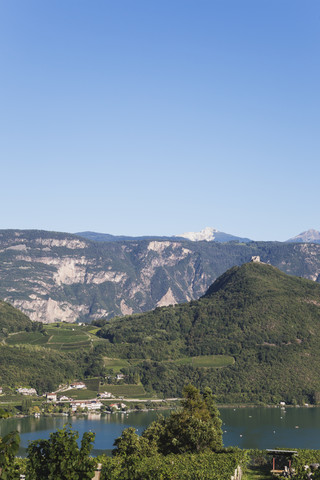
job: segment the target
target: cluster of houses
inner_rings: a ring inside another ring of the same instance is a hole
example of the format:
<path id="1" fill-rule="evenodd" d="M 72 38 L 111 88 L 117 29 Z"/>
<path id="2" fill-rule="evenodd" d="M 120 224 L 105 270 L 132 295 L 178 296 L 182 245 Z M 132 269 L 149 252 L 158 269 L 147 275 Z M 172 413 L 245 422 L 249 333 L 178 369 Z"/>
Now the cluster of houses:
<path id="1" fill-rule="evenodd" d="M 64 395 L 63 395 L 58 398 L 58 397 L 57 393 L 53 392 L 54 393 L 47 393 L 45 394 L 47 402 L 51 402 L 54 403 L 58 401 L 61 402 L 68 402 L 73 401 L 73 398 L 68 397 Z"/>
<path id="2" fill-rule="evenodd" d="M 77 411 L 79 409 L 86 409 L 89 411 L 93 411 L 100 410 L 103 405 L 99 400 L 75 400 L 77 401 L 72 401 L 70 402 L 70 406 L 73 412 Z"/>
<path id="3" fill-rule="evenodd" d="M 69 403 L 72 411 L 75 412 L 78 410 L 86 409 L 88 411 L 97 411 L 101 409 L 104 405 L 101 401 L 103 399 L 110 399 L 115 397 L 109 392 L 104 391 L 98 394 L 97 399 L 87 400 L 76 400 L 72 398 L 65 395 L 58 396 L 58 392 L 47 393 L 45 394 L 47 403 Z M 105 407 L 110 411 L 120 411 L 126 409 L 126 405 L 123 403 L 115 403 Z M 81 382 L 75 382 L 70 385 L 69 389 L 80 390 L 88 388 L 85 383 Z"/>
<path id="4" fill-rule="evenodd" d="M 33 395 L 37 395 L 37 391 L 33 388 L 30 388 L 20 387 L 16 389 L 16 392 L 21 394 L 24 395 L 28 395 L 32 396 Z M 81 382 L 75 382 L 70 385 L 71 390 L 72 389 L 78 389 L 78 390 L 87 388 L 85 383 Z M 57 401 L 57 398 L 55 393 L 50 393 L 46 394 L 46 396 L 48 401 L 48 396 L 52 398 L 49 398 L 50 401 Z M 69 401 L 68 397 L 65 397 L 65 400 Z M 1 391 L 0 393 L 2 393 L 2 389 L 1 387 Z"/>
<path id="5" fill-rule="evenodd" d="M 63 394 L 59 395 L 58 392 L 53 392 L 44 394 L 48 403 L 69 403 L 72 411 L 75 412 L 79 409 L 85 409 L 88 411 L 97 411 L 101 409 L 104 405 L 101 401 L 103 399 L 111 399 L 115 397 L 109 392 L 105 391 L 97 394 L 98 399 L 86 400 L 76 400 Z M 106 405 L 106 407 L 109 412 L 116 411 L 122 411 L 126 409 L 126 405 L 121 402 L 119 403 L 113 403 L 109 405 Z M 25 395 L 37 395 L 36 389 L 32 388 L 18 387 L 15 392 Z M 69 389 L 80 390 L 88 388 L 84 382 L 73 382 L 69 387 Z M 0 386 L 0 393 L 1 395 L 3 390 Z M 117 375 L 122 377 L 122 374 Z"/>
<path id="6" fill-rule="evenodd" d="M 89 411 L 96 411 L 101 409 L 101 407 L 105 405 L 100 401 L 100 398 L 110 398 L 113 396 L 110 393 L 106 392 L 98 395 L 101 397 L 97 399 L 89 400 L 75 400 L 66 396 L 57 397 L 57 393 L 47 393 L 46 396 L 47 402 L 52 403 L 61 402 L 65 403 L 69 403 L 72 411 L 74 412 L 80 409 L 86 409 Z M 125 403 L 114 403 L 106 407 L 111 411 L 118 411 L 127 409 Z"/>

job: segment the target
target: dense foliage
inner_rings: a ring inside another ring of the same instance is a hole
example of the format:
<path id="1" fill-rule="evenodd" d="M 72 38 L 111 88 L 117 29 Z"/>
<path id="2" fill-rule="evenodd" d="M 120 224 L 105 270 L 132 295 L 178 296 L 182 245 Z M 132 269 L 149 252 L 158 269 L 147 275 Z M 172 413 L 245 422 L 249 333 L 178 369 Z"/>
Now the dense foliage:
<path id="1" fill-rule="evenodd" d="M 96 460 L 89 457 L 90 452 L 92 448 L 95 435 L 90 432 L 84 432 L 80 449 L 77 443 L 78 436 L 77 432 L 72 431 L 69 425 L 51 434 L 49 440 L 39 440 L 31 442 L 28 447 L 28 452 L 27 475 L 28 480 L 91 480 L 94 475 Z"/>
<path id="2" fill-rule="evenodd" d="M 151 456 L 137 457 L 133 456 L 129 457 L 123 457 L 105 458 L 101 478 L 101 480 L 205 480 L 229 480 L 234 473 L 238 465 L 244 465 L 246 462 L 246 456 L 245 452 L 238 450 L 229 453 L 225 452 L 219 453 L 209 452 L 194 454 L 189 453 L 176 455 L 172 454 L 165 456 L 158 454 Z"/>
<path id="3" fill-rule="evenodd" d="M 45 392 L 54 390 L 59 384 L 67 381 L 71 381 L 76 378 L 84 378 L 85 375 L 103 375 L 104 369 L 102 359 L 93 352 L 87 354 L 81 351 L 77 354 L 63 353 L 55 350 L 38 347 L 33 347 L 29 345 L 11 347 L 4 345 L 0 345 L 0 385 L 5 385 L 13 387 L 21 386 L 30 386 L 36 389 L 39 394 Z"/>
<path id="4" fill-rule="evenodd" d="M 116 449 L 112 452 L 116 456 L 125 456 L 138 453 L 142 455 L 149 456 L 158 453 L 165 455 L 171 454 L 192 453 L 199 453 L 207 450 L 214 451 L 222 451 L 222 435 L 220 415 L 218 410 L 215 405 L 214 399 L 210 389 L 206 389 L 201 396 L 198 389 L 191 385 L 189 385 L 183 388 L 183 399 L 181 402 L 182 408 L 177 411 L 173 411 L 169 417 L 165 418 L 161 418 L 151 424 L 143 433 L 141 437 L 136 434 L 132 428 L 123 431 L 122 435 L 115 441 Z"/>
<path id="5" fill-rule="evenodd" d="M 300 480 L 306 480 L 310 479 L 309 473 L 313 471 L 312 464 L 320 464 L 320 450 L 300 449 L 298 451 L 298 455 L 294 457 L 293 464 L 294 469 L 295 467 L 296 475 L 295 479 Z M 316 480 L 320 478 L 320 470 L 315 475 L 314 473 L 312 479 Z"/>
<path id="6" fill-rule="evenodd" d="M 2 438 L 0 436 L 0 475 L 1 479 L 6 480 L 12 480 L 19 479 L 20 477 L 18 469 L 16 467 L 14 460 L 19 448 L 20 440 L 19 432 L 15 431 L 8 434 Z"/>
<path id="7" fill-rule="evenodd" d="M 9 333 L 27 329 L 28 328 L 32 328 L 32 321 L 24 314 L 7 303 L 0 300 L 0 337 L 5 336 Z"/>
<path id="8" fill-rule="evenodd" d="M 117 451 L 113 458 L 102 456 L 95 460 L 89 456 L 94 438 L 94 433 L 85 433 L 82 439 L 80 449 L 77 444 L 78 433 L 71 430 L 67 424 L 64 428 L 51 434 L 49 440 L 39 440 L 31 442 L 28 448 L 28 454 L 26 459 L 14 459 L 14 454 L 18 451 L 19 437 L 16 431 L 0 441 L 0 465 L 3 480 L 18 480 L 22 472 L 27 480 L 92 480 L 98 462 L 102 464 L 101 480 L 229 480 L 238 466 L 244 467 L 247 462 L 247 453 L 238 449 L 221 450 L 217 453 L 206 447 L 196 453 L 192 453 L 193 448 L 187 449 L 186 453 L 162 455 L 157 449 L 155 442 L 145 437 L 139 437 L 132 428 L 125 430 L 120 438 L 116 441 Z M 186 401 L 189 405 L 184 404 L 183 410 L 191 408 L 189 415 L 204 413 L 203 399 L 191 386 L 186 391 Z M 211 411 L 211 402 L 208 402 L 208 410 Z M 190 403 L 191 399 L 195 402 L 191 407 Z M 1 454 L 4 450 L 5 460 Z M 196 406 L 197 399 L 201 403 Z"/>
<path id="9" fill-rule="evenodd" d="M 102 480 L 110 480 L 167 479 L 194 479 L 229 480 L 237 466 L 245 463 L 246 454 L 237 449 L 228 452 L 223 449 L 222 442 L 221 420 L 213 399 L 212 393 L 208 388 L 201 394 L 193 385 L 189 385 L 183 389 L 182 408 L 166 418 L 161 418 L 150 425 L 141 436 L 137 435 L 132 427 L 123 431 L 121 436 L 115 442 L 115 448 L 112 459 L 105 459 L 102 474 Z"/>

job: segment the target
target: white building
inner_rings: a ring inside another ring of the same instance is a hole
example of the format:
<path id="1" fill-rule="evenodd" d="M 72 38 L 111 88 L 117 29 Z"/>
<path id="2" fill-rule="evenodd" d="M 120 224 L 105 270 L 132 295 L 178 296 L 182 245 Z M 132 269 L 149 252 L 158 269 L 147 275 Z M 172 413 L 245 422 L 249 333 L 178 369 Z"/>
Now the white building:
<path id="1" fill-rule="evenodd" d="M 73 401 L 73 399 L 69 397 L 65 396 L 61 396 L 60 398 L 59 396 L 59 401 L 64 402 L 68 402 Z"/>
<path id="2" fill-rule="evenodd" d="M 81 382 L 75 382 L 70 385 L 70 388 L 75 389 L 85 389 L 86 387 L 85 383 Z"/>
<path id="3" fill-rule="evenodd" d="M 57 400 L 57 394 L 55 393 L 48 393 L 47 392 L 46 397 L 47 402 L 56 402 Z"/>
<path id="4" fill-rule="evenodd" d="M 113 398 L 113 395 L 109 392 L 102 392 L 104 393 L 100 393 L 99 392 L 98 397 L 103 398 Z"/>
<path id="5" fill-rule="evenodd" d="M 100 401 L 82 400 L 77 400 L 79 401 L 74 401 L 70 402 L 70 405 L 72 409 L 72 411 L 77 411 L 78 408 L 85 409 L 85 408 L 90 411 L 96 410 L 100 410 L 103 405 Z"/>

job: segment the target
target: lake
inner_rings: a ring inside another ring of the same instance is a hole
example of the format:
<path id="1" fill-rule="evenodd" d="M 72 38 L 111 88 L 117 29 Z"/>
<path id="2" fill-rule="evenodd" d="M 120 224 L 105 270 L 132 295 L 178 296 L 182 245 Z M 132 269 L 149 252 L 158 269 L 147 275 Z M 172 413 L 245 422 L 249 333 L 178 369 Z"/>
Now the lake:
<path id="1" fill-rule="evenodd" d="M 295 448 L 309 448 L 320 449 L 320 408 L 289 408 L 285 410 L 279 408 L 247 407 L 245 408 L 221 408 L 220 411 L 223 422 L 223 441 L 225 446 L 237 446 L 241 448 L 274 448 L 278 447 Z M 0 420 L 0 436 L 4 436 L 9 432 L 16 429 L 21 433 L 21 444 L 20 455 L 24 454 L 29 441 L 44 438 L 48 438 L 50 433 L 61 428 L 69 421 L 73 429 L 78 431 L 81 437 L 85 431 L 94 431 L 96 435 L 93 454 L 97 455 L 103 450 L 109 450 L 113 448 L 113 442 L 121 433 L 123 429 L 133 425 L 140 434 L 159 414 L 168 415 L 169 411 L 151 411 L 147 412 L 133 412 L 126 414 L 117 413 L 103 416 L 93 414 L 83 417 L 42 417 L 38 418 L 30 417 Z"/>

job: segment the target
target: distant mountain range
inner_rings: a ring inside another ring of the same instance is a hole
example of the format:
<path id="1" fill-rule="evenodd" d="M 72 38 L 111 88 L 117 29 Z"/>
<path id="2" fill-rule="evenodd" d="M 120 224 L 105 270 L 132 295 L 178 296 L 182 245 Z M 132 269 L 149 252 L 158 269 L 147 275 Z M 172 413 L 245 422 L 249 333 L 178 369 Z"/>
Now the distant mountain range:
<path id="1" fill-rule="evenodd" d="M 89 231 L 81 232 L 74 234 L 92 241 L 101 242 L 112 242 L 146 240 L 154 240 L 163 241 L 168 240 L 172 241 L 185 239 L 187 240 L 196 242 L 201 241 L 225 243 L 226 242 L 233 242 L 248 243 L 252 241 L 252 240 L 246 237 L 242 237 L 218 231 L 218 230 L 212 227 L 207 227 L 199 232 L 189 232 L 178 235 L 170 236 L 142 236 L 138 237 L 121 235 L 114 235 Z M 287 240 L 286 242 L 292 243 L 320 243 L 320 232 L 313 229 L 303 232 L 296 236 Z"/>
<path id="2" fill-rule="evenodd" d="M 313 229 L 310 229 L 310 230 L 303 232 L 296 236 L 288 240 L 286 241 L 288 242 L 301 243 L 315 243 L 319 244 L 320 242 L 320 232 Z"/>
<path id="3" fill-rule="evenodd" d="M 251 241 L 250 239 L 233 235 L 218 231 L 212 227 L 207 227 L 199 232 L 189 232 L 178 235 L 170 236 L 139 236 L 141 237 L 125 236 L 121 235 L 117 236 L 109 234 L 100 233 L 88 231 L 75 233 L 77 235 L 92 241 L 101 242 L 129 241 L 146 240 L 154 240 L 163 241 L 168 240 L 172 241 L 185 239 L 191 241 L 204 241 L 211 242 L 211 241 L 223 243 L 232 241 L 237 242 L 247 243 Z"/>
<path id="4" fill-rule="evenodd" d="M 162 241 L 169 240 L 171 241 L 177 239 L 177 240 L 182 239 L 182 237 L 166 236 L 151 236 L 153 235 L 145 236 L 137 236 L 115 235 L 95 232 L 89 231 L 85 231 L 83 232 L 79 232 L 74 234 L 76 235 L 95 242 L 115 242 L 132 241 L 155 240 Z"/>
<path id="5" fill-rule="evenodd" d="M 108 318 L 151 310 L 157 307 L 198 299 L 216 278 L 233 266 L 249 262 L 252 256 L 260 256 L 262 261 L 271 264 L 289 274 L 303 277 L 320 282 L 320 245 L 307 243 L 249 242 L 190 241 L 184 238 L 164 239 L 135 239 L 128 241 L 93 241 L 72 234 L 33 230 L 0 230 L 0 298 L 20 309 L 32 319 L 47 323 L 64 320 L 69 322 L 77 320 L 88 322 L 98 318 Z"/>
<path id="6" fill-rule="evenodd" d="M 191 241 L 210 241 L 221 242 L 221 243 L 233 241 L 247 243 L 253 241 L 248 238 L 245 238 L 236 236 L 219 231 L 211 227 L 207 227 L 199 232 L 189 232 L 182 234 L 177 237 L 185 238 Z"/>

